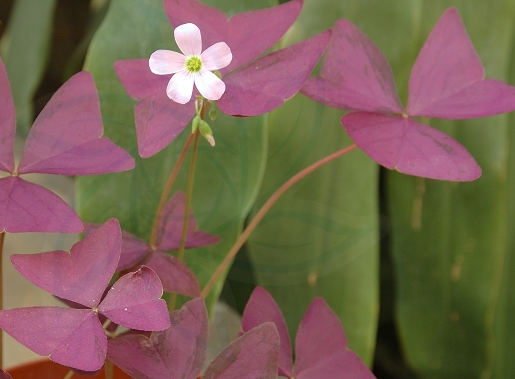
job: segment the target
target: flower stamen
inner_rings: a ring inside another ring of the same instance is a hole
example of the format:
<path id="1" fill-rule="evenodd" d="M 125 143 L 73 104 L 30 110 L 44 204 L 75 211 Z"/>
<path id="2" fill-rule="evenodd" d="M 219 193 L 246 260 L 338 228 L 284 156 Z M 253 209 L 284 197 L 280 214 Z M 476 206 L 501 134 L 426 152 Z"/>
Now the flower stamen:
<path id="1" fill-rule="evenodd" d="M 191 56 L 185 60 L 185 67 L 188 72 L 193 73 L 198 73 L 202 70 L 203 64 L 201 58 L 197 56 Z"/>

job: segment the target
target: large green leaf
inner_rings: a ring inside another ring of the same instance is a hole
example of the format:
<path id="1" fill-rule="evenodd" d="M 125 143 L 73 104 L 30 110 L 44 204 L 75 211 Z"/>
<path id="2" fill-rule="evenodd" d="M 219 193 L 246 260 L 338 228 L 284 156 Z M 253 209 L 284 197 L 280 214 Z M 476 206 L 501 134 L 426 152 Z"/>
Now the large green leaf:
<path id="1" fill-rule="evenodd" d="M 11 12 L 8 27 L 1 41 L 0 52 L 8 73 L 17 113 L 18 130 L 26 135 L 33 119 L 33 103 L 32 98 L 43 75 L 47 61 L 55 6 L 57 2 L 56 0 L 17 0 Z"/>
<path id="2" fill-rule="evenodd" d="M 513 351 L 513 333 L 507 336 L 514 309 L 513 284 L 507 267 L 513 267 L 512 222 L 507 224 L 507 209 L 513 210 L 513 198 L 506 183 L 513 183 L 512 163 L 508 164 L 510 137 L 508 127 L 514 123 L 508 116 L 503 115 L 484 119 L 461 121 L 431 120 L 431 124 L 452 135 L 466 146 L 483 169 L 483 176 L 474 183 L 447 183 L 406 176 L 393 172 L 388 175 L 388 185 L 392 223 L 393 253 L 397 286 L 397 319 L 401 340 L 408 361 L 422 378 L 507 378 L 515 376 L 515 368 L 510 357 Z M 444 10 L 451 5 L 457 5 L 471 38 L 486 68 L 487 76 L 505 80 L 509 78 L 514 27 L 515 2 L 501 0 L 488 2 L 450 1 L 441 0 L 422 3 L 414 17 L 417 21 L 413 35 L 416 39 L 414 46 L 417 51 Z M 409 72 L 411 63 L 396 59 L 393 71 Z M 407 38 L 397 38 L 396 43 L 408 43 Z"/>
<path id="3" fill-rule="evenodd" d="M 122 59 L 149 57 L 152 52 L 160 48 L 170 48 L 174 45 L 173 32 L 163 8 L 162 0 L 113 0 L 103 23 L 94 37 L 87 57 L 86 68 L 92 72 L 99 90 L 106 135 L 137 157 L 136 169 L 126 173 L 83 178 L 78 179 L 77 204 L 81 216 L 87 221 L 102 222 L 111 217 L 119 218 L 122 228 L 145 238 L 149 238 L 153 220 L 163 187 L 190 131 L 189 127 L 166 149 L 149 159 L 142 159 L 137 156 L 133 110 L 135 102 L 126 94 L 113 69 L 113 62 Z M 185 260 L 198 276 L 201 285 L 205 284 L 239 234 L 242 222 L 255 198 L 263 168 L 266 145 L 264 117 L 244 118 L 231 118 L 219 113 L 217 120 L 211 123 L 216 141 L 216 147 L 212 148 L 204 139 L 200 141 L 194 188 L 193 210 L 201 228 L 222 238 L 222 242 L 214 246 L 186 251 Z M 241 10 L 242 4 L 235 0 L 219 1 L 219 6 L 228 11 Z M 187 162 L 181 172 L 174 188 L 185 190 L 188 167 Z M 248 6 L 257 7 L 268 5 L 269 1 L 254 1 Z M 216 299 L 219 288 L 211 293 Z"/>
<path id="4" fill-rule="evenodd" d="M 323 296 L 341 318 L 352 348 L 370 364 L 374 349 L 378 310 L 378 249 L 377 166 L 360 151 L 354 151 L 313 173 L 289 190 L 273 207 L 250 238 L 247 246 L 257 283 L 266 286 L 281 307 L 293 337 L 302 316 L 314 296 Z M 301 95 L 297 95 L 282 107 L 271 113 L 269 123 L 269 154 L 264 180 L 254 211 L 258 209 L 279 186 L 301 169 L 330 153 L 352 144 L 340 124 L 341 111 L 325 107 Z M 344 16 L 347 2 L 307 0 L 298 21 L 294 24 L 285 42 L 290 43 L 306 38 L 331 27 L 336 19 Z"/>

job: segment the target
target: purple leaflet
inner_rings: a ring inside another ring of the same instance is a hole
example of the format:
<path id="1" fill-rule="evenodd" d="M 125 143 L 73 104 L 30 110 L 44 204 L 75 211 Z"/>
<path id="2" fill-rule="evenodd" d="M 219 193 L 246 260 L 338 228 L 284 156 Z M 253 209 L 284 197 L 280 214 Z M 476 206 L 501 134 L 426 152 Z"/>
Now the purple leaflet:
<path id="1" fill-rule="evenodd" d="M 172 25 L 176 27 L 183 24 L 191 22 L 200 28 L 204 45 L 209 46 L 217 42 L 226 42 L 231 49 L 233 56 L 231 63 L 220 71 L 227 86 L 226 92 L 219 101 L 220 109 L 226 114 L 239 116 L 253 116 L 271 111 L 293 96 L 300 88 L 307 78 L 327 45 L 330 35 L 329 31 L 252 62 L 269 49 L 280 39 L 297 18 L 302 6 L 302 0 L 294 0 L 275 7 L 238 14 L 228 18 L 223 12 L 195 0 L 164 0 L 165 10 Z M 168 145 L 183 130 L 194 115 L 194 104 L 193 100 L 183 106 L 172 101 L 166 95 L 166 86 L 170 76 L 155 75 L 150 72 L 148 59 L 115 61 L 115 69 L 120 80 L 131 97 L 139 100 L 135 108 L 135 119 L 139 154 L 145 158 L 154 155 Z"/>
<path id="2" fill-rule="evenodd" d="M 29 133 L 18 169 L 15 168 L 13 148 L 16 128 L 15 111 L 5 66 L 0 59 L 0 107 L 2 111 L 0 118 L 0 170 L 10 173 L 10 177 L 0 179 L 0 229 L 9 232 L 50 232 L 77 233 L 83 230 L 83 224 L 73 210 L 57 196 L 41 186 L 24 181 L 18 175 L 30 173 L 42 173 L 72 175 L 90 175 L 122 171 L 132 169 L 135 165 L 134 159 L 124 150 L 120 148 L 107 138 L 101 137 L 103 130 L 97 91 L 90 73 L 80 72 L 68 80 L 54 95 L 36 119 Z"/>
<path id="3" fill-rule="evenodd" d="M 168 292 L 173 292 L 192 297 L 200 296 L 200 287 L 197 279 L 193 272 L 182 262 L 164 251 L 179 249 L 184 216 L 186 196 L 182 191 L 177 191 L 168 201 L 161 216 L 158 228 L 158 235 L 156 247 L 152 248 L 148 242 L 142 240 L 130 233 L 122 231 L 122 244 L 120 260 L 116 271 L 123 271 L 137 269 L 143 264 L 153 269 L 161 280 L 164 290 Z M 219 242 L 219 238 L 199 230 L 192 211 L 190 211 L 188 229 L 185 247 L 191 248 L 209 245 Z M 85 224 L 85 234 L 88 235 L 98 228 L 100 224 Z"/>
<path id="4" fill-rule="evenodd" d="M 208 328 L 208 317 L 204 302 L 201 298 L 196 298 L 170 314 L 171 326 L 166 330 L 159 332 L 153 332 L 150 337 L 135 334 L 119 337 L 109 341 L 108 358 L 130 375 L 137 379 L 153 378 L 158 379 L 180 378 L 187 379 L 196 379 L 204 363 L 207 350 Z M 279 343 L 279 339 L 275 326 L 271 323 L 266 323 L 247 332 L 223 350 L 210 364 L 204 373 L 203 378 L 216 379 L 256 378 L 271 379 L 276 377 L 278 362 L 277 358 Z"/>
<path id="5" fill-rule="evenodd" d="M 276 326 L 280 336 L 281 344 L 280 349 L 278 374 L 289 378 L 308 379 L 324 378 L 329 379 L 349 378 L 356 379 L 370 379 L 376 378 L 354 352 L 348 349 L 348 343 L 339 319 L 332 310 L 322 298 L 315 298 L 309 307 L 300 323 L 295 342 L 296 360 L 293 366 L 291 343 L 284 318 L 279 308 L 269 293 L 263 287 L 256 287 L 251 296 L 245 308 L 242 320 L 242 330 L 246 331 L 266 322 L 273 322 Z"/>
<path id="6" fill-rule="evenodd" d="M 170 326 L 166 303 L 160 299 L 162 287 L 156 274 L 149 268 L 143 267 L 137 272 L 121 277 L 101 301 L 105 289 L 113 275 L 119 259 L 121 243 L 121 232 L 117 219 L 111 219 L 96 231 L 72 247 L 70 255 L 64 251 L 55 251 L 29 255 L 12 255 L 11 260 L 16 269 L 32 283 L 61 298 L 72 301 L 86 307 L 86 309 L 73 309 L 57 307 L 32 307 L 0 311 L 0 327 L 18 341 L 38 354 L 48 356 L 57 363 L 85 371 L 95 371 L 101 368 L 105 360 L 107 348 L 107 338 L 98 317 L 98 312 L 113 318 L 114 322 L 127 327 L 136 327 L 142 330 L 162 330 Z"/>
<path id="7" fill-rule="evenodd" d="M 297 93 L 307 79 L 325 49 L 330 37 L 330 30 L 302 42 L 269 54 L 237 71 L 227 74 L 224 78 L 226 89 L 225 93 L 218 102 L 219 109 L 227 114 L 242 116 L 253 116 L 267 113 L 283 104 L 287 100 Z"/>
<path id="8" fill-rule="evenodd" d="M 185 304 L 181 309 L 170 313 L 171 326 L 164 331 L 151 333 L 150 337 L 138 334 L 132 334 L 115 338 L 108 341 L 108 358 L 125 372 L 136 378 L 144 378 L 167 379 L 176 377 L 189 378 L 195 378 L 202 368 L 207 352 L 208 328 L 208 317 L 204 302 L 201 298 L 197 298 Z"/>
<path id="9" fill-rule="evenodd" d="M 10 375 L 10 374 L 2 370 L 0 370 L 0 379 L 13 379 Z"/>
<path id="10" fill-rule="evenodd" d="M 482 171 L 473 158 L 461 144 L 448 136 L 426 125 L 413 121 L 410 117 L 427 117 L 457 119 L 483 117 L 515 110 L 515 88 L 497 80 L 484 78 L 484 68 L 468 36 L 458 12 L 455 8 L 450 8 L 442 16 L 430 34 L 419 55 L 410 76 L 408 105 L 405 112 L 398 97 L 392 72 L 387 60 L 369 38 L 347 20 L 340 20 L 336 22 L 323 65 L 321 77 L 309 79 L 300 92 L 326 105 L 358 112 L 346 115 L 341 119 L 342 125 L 357 145 L 374 160 L 385 167 L 409 174 L 436 179 L 456 181 L 468 181 L 477 179 Z"/>
<path id="11" fill-rule="evenodd" d="M 481 171 L 474 159 L 464 147 L 449 136 L 442 132 L 427 125 L 417 122 L 410 118 L 397 118 L 377 113 L 354 112 L 345 116 L 345 128 L 356 144 L 374 160 L 389 169 L 395 169 L 403 173 L 425 177 L 457 181 L 466 181 L 480 177 Z"/>
<path id="12" fill-rule="evenodd" d="M 33 232 L 35 231 L 44 232 L 79 233 L 83 228 L 83 224 L 73 209 L 66 204 L 59 196 L 39 185 L 28 182 L 16 176 L 11 176 L 0 179 L 0 230 L 4 230 L 11 233 L 22 232 Z"/>
<path id="13" fill-rule="evenodd" d="M 139 270 L 127 274 L 118 279 L 108 292 L 105 297 L 98 306 L 98 311 L 115 323 L 130 328 L 145 331 L 163 330 L 169 326 L 169 322 L 167 314 L 165 318 L 166 302 L 161 299 L 163 292 L 163 288 L 159 278 L 148 266 L 141 266 Z"/>
<path id="14" fill-rule="evenodd" d="M 130 97 L 141 100 L 135 105 L 135 121 L 139 155 L 144 158 L 150 157 L 163 149 L 179 135 L 195 114 L 194 99 L 185 105 L 171 101 L 167 96 L 165 90 L 170 76 L 155 75 L 150 71 L 148 59 L 117 60 L 114 64 L 115 71 Z"/>

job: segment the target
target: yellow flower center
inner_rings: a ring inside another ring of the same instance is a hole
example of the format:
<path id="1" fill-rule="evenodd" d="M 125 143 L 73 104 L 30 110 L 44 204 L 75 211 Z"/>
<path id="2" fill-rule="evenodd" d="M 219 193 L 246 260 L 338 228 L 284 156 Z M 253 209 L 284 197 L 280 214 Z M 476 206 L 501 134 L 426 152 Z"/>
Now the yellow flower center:
<path id="1" fill-rule="evenodd" d="M 201 71 L 203 65 L 201 60 L 200 57 L 196 56 L 192 56 L 188 58 L 187 59 L 185 63 L 185 67 L 189 73 L 197 73 Z"/>

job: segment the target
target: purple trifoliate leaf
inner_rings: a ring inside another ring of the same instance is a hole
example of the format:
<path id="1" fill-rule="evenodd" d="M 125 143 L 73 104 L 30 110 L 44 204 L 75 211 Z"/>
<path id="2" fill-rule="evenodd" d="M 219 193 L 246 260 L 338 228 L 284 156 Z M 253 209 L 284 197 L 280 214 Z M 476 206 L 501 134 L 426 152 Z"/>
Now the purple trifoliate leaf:
<path id="1" fill-rule="evenodd" d="M 82 222 L 73 209 L 69 206 L 57 195 L 45 188 L 36 184 L 28 182 L 18 177 L 12 176 L 0 179 L 0 229 L 10 233 L 31 232 L 78 233 L 82 231 L 83 227 Z"/>
<path id="2" fill-rule="evenodd" d="M 0 170 L 7 172 L 13 172 L 15 168 L 14 159 L 14 144 L 16 128 L 16 116 L 15 109 L 7 73 L 3 62 L 0 57 L 0 127 Z"/>
<path id="3" fill-rule="evenodd" d="M 408 118 L 389 116 L 375 113 L 361 112 L 346 114 L 341 121 L 344 128 L 355 143 L 376 162 L 390 169 L 395 169 L 402 173 L 436 179 L 454 181 L 469 181 L 477 179 L 481 174 L 481 169 L 470 154 L 461 144 L 442 132 Z"/>
<path id="4" fill-rule="evenodd" d="M 164 208 L 160 218 L 158 239 L 157 244 L 157 248 L 165 250 L 174 250 L 179 249 L 182 232 L 185 210 L 186 197 L 185 193 L 181 191 L 176 191 L 168 201 Z M 192 210 L 190 210 L 188 227 L 185 244 L 185 248 L 193 248 L 217 243 L 221 240 L 219 238 L 199 230 Z"/>
<path id="5" fill-rule="evenodd" d="M 218 42 L 225 42 L 230 47 L 233 57 L 230 65 L 220 70 L 223 75 L 240 67 L 258 57 L 272 47 L 287 31 L 297 18 L 302 7 L 302 0 L 294 0 L 278 6 L 236 14 L 228 19 L 224 13 L 217 9 L 194 0 L 164 0 L 165 9 L 171 24 L 175 27 L 190 22 L 198 26 L 201 31 L 204 46 L 210 46 Z"/>
<path id="6" fill-rule="evenodd" d="M 142 266 L 138 271 L 126 274 L 116 281 L 98 307 L 99 312 L 118 324 L 129 328 L 146 331 L 165 330 L 170 324 L 166 302 L 160 298 L 163 293 L 163 288 L 158 276 L 155 272 L 146 266 Z"/>
<path id="7" fill-rule="evenodd" d="M 208 316 L 203 299 L 197 298 L 187 303 L 179 310 L 170 313 L 170 327 L 163 331 L 152 333 L 150 337 L 135 334 L 123 336 L 108 341 L 108 358 L 125 372 L 136 378 L 143 378 L 166 379 L 174 378 L 195 379 L 203 366 L 207 351 L 208 327 Z"/>
<path id="8" fill-rule="evenodd" d="M 24 255 L 16 254 L 11 256 L 11 261 L 16 269 L 25 277 L 35 285 L 59 297 L 76 302 L 90 308 L 96 307 L 99 303 L 106 287 L 113 276 L 119 260 L 121 244 L 121 231 L 117 219 L 110 219 L 103 226 L 87 237 L 72 246 L 70 254 L 64 251 L 54 251 L 35 254 L 28 254 Z"/>
<path id="9" fill-rule="evenodd" d="M 175 257 L 167 253 L 160 251 L 154 251 L 144 263 L 155 271 L 162 283 L 164 291 L 176 293 L 192 297 L 196 297 L 200 296 L 201 290 L 196 276 L 187 265 Z"/>
<path id="10" fill-rule="evenodd" d="M 398 95 L 392 71 L 388 62 L 380 50 L 367 36 L 348 20 L 341 19 L 336 22 L 333 29 L 331 38 L 326 51 L 320 77 L 310 78 L 300 91 L 311 98 L 326 105 L 346 110 L 362 110 L 383 113 L 402 113 L 403 107 Z"/>
<path id="11" fill-rule="evenodd" d="M 277 378 L 278 366 L 279 346 L 280 342 L 278 333 L 275 325 L 271 322 L 267 322 L 250 330 L 242 335 L 218 354 L 210 364 L 203 375 L 203 379 L 233 379 L 237 378 L 262 379 L 273 379 Z"/>
<path id="12" fill-rule="evenodd" d="M 116 270 L 117 272 L 126 270 L 137 266 L 145 257 L 147 255 L 151 253 L 151 249 L 148 243 L 140 239 L 134 235 L 123 230 L 121 233 L 122 238 L 120 258 Z M 85 223 L 83 232 L 86 237 L 98 229 L 103 224 L 89 223 Z"/>
<path id="13" fill-rule="evenodd" d="M 60 364 L 86 371 L 95 371 L 101 368 L 104 363 L 107 347 L 107 338 L 95 312 L 90 309 L 71 309 L 56 307 L 31 307 L 0 311 L 0 327 L 20 343 L 40 355 L 50 356 L 50 359 Z"/>
<path id="14" fill-rule="evenodd" d="M 348 349 L 348 342 L 338 317 L 322 298 L 318 297 L 314 299 L 305 314 L 299 326 L 296 337 L 296 345 L 295 378 L 304 379 L 320 378 L 331 379 L 349 378 L 356 379 L 371 379 L 375 377 L 354 352 Z"/>
<path id="15" fill-rule="evenodd" d="M 176 103 L 167 97 L 165 90 L 171 75 L 155 75 L 150 71 L 148 59 L 136 59 L 132 60 L 123 60 L 115 62 L 114 66 L 117 74 L 128 94 L 134 98 L 140 100 L 135 107 L 135 121 L 139 155 L 144 158 L 152 156 L 163 149 L 181 133 L 191 120 L 195 113 L 194 99 L 184 105 Z"/>
<path id="16" fill-rule="evenodd" d="M 87 309 L 89 308 L 73 301 L 54 296 L 55 298 L 64 304 L 71 308 L 78 309 Z M 109 322 L 104 328 L 108 333 L 114 334 L 119 326 L 117 324 L 113 322 Z M 98 314 L 98 317 L 101 324 L 104 325 L 107 320 L 107 317 L 101 314 Z M 107 288 L 106 288 L 103 295 L 102 294 L 102 299 L 104 298 L 107 293 L 109 289 Z"/>
<path id="17" fill-rule="evenodd" d="M 273 322 L 278 329 L 281 342 L 281 349 L 279 357 L 279 375 L 304 379 L 322 378 L 333 379 L 345 378 L 360 379 L 370 379 L 375 377 L 354 352 L 348 349 L 347 339 L 337 316 L 322 298 L 315 298 L 304 316 L 299 327 L 296 338 L 296 358 L 295 365 L 292 364 L 291 347 L 289 336 L 283 316 L 277 305 L 269 293 L 261 287 L 256 287 L 247 303 L 242 320 L 242 329 L 245 331 L 254 326 L 267 321 Z"/>
<path id="18" fill-rule="evenodd" d="M 103 127 L 97 90 L 92 77 L 90 73 L 84 71 L 76 74 L 67 81 L 54 95 L 38 116 L 29 132 L 18 170 L 20 174 L 33 172 L 72 175 L 85 175 L 100 174 L 128 170 L 134 168 L 135 164 L 134 159 L 124 150 L 115 145 L 112 141 L 106 138 L 101 138 Z"/>
<path id="19" fill-rule="evenodd" d="M 431 32 L 419 54 L 411 73 L 409 84 L 409 97 L 407 109 L 407 113 L 412 116 L 447 118 L 468 118 L 483 117 L 515 110 L 515 88 L 497 80 L 484 80 L 485 73 L 484 68 L 466 31 L 458 11 L 453 7 L 445 11 Z"/>
<path id="20" fill-rule="evenodd" d="M 253 291 L 245 307 L 242 318 L 242 331 L 248 331 L 266 322 L 273 322 L 277 329 L 280 339 L 279 364 L 279 375 L 289 377 L 293 377 L 293 363 L 291 342 L 286 323 L 282 313 L 277 304 L 272 297 L 263 287 L 257 286 Z"/>
<path id="21" fill-rule="evenodd" d="M 278 107 L 298 92 L 309 76 L 315 65 L 320 58 L 329 40 L 331 32 L 327 31 L 284 49 L 269 54 L 248 65 L 242 69 L 229 74 L 223 78 L 226 85 L 226 90 L 223 96 L 217 103 L 220 109 L 227 114 L 239 116 L 253 116 L 266 113 Z"/>

